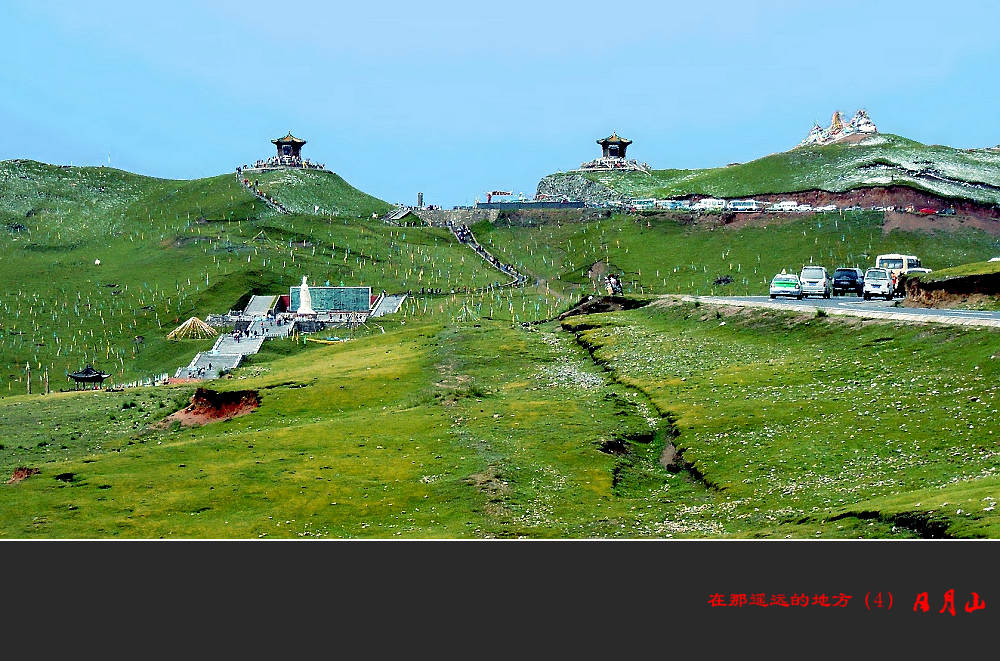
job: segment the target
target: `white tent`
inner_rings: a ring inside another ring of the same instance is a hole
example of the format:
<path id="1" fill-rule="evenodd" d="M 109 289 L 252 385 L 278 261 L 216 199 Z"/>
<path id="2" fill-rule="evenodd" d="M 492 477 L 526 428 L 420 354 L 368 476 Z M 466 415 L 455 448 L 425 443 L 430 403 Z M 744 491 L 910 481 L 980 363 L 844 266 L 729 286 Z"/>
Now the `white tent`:
<path id="1" fill-rule="evenodd" d="M 167 340 L 190 339 L 202 339 L 214 337 L 218 335 L 218 331 L 196 317 L 191 317 L 167 335 Z"/>

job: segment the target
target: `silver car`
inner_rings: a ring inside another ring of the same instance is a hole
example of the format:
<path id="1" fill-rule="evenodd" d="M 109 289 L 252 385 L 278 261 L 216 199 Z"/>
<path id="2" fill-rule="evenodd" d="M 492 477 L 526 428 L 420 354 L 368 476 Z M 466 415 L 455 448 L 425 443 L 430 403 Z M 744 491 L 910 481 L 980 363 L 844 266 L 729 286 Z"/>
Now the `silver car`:
<path id="1" fill-rule="evenodd" d="M 829 276 L 825 267 L 819 266 L 804 266 L 799 276 L 801 282 L 802 294 L 805 297 L 812 295 L 830 299 L 831 291 L 831 284 Z"/>

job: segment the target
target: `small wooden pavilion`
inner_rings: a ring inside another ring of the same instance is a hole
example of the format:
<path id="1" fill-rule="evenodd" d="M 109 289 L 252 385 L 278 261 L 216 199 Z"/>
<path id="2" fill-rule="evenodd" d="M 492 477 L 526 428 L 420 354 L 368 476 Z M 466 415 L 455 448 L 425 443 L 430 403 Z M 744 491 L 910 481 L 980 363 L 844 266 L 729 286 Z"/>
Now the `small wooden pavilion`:
<path id="1" fill-rule="evenodd" d="M 616 132 L 613 132 L 612 135 L 596 141 L 602 148 L 602 158 L 618 158 L 625 159 L 626 155 L 626 149 L 633 141 L 617 136 Z"/>
<path id="2" fill-rule="evenodd" d="M 82 382 L 86 386 L 92 383 L 96 384 L 95 389 L 101 385 L 105 379 L 109 378 L 112 375 L 97 370 L 88 364 L 83 370 L 76 372 L 67 374 L 68 378 L 73 380 L 77 390 Z"/>
<path id="3" fill-rule="evenodd" d="M 290 159 L 301 159 L 300 152 L 306 141 L 293 136 L 289 131 L 286 136 L 272 140 L 271 142 L 276 145 L 278 158 L 283 160 Z"/>

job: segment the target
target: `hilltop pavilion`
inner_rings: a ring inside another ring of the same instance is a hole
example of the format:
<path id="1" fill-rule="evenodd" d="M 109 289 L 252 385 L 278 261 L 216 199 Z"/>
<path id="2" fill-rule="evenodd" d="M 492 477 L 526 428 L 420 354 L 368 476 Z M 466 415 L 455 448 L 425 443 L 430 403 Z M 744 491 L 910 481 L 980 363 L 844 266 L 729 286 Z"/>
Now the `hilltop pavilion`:
<path id="1" fill-rule="evenodd" d="M 246 164 L 236 169 L 238 173 L 261 170 L 292 168 L 301 168 L 322 170 L 326 169 L 324 164 L 311 162 L 308 158 L 303 159 L 300 152 L 307 141 L 295 136 L 290 131 L 283 137 L 274 139 L 270 142 L 276 146 L 276 154 L 266 159 L 261 159 L 252 164 Z"/>
<path id="2" fill-rule="evenodd" d="M 602 158 L 618 158 L 625 159 L 627 146 L 632 144 L 632 140 L 627 139 L 617 136 L 617 132 L 613 132 L 612 135 L 596 141 L 602 148 Z"/>
<path id="3" fill-rule="evenodd" d="M 300 150 L 307 142 L 294 136 L 289 131 L 286 136 L 272 140 L 270 141 L 277 146 L 277 156 L 282 162 L 287 161 L 301 160 Z"/>
<path id="4" fill-rule="evenodd" d="M 602 147 L 602 156 L 589 162 L 581 164 L 578 170 L 632 170 L 644 172 L 649 172 L 649 165 L 635 160 L 627 160 L 626 153 L 628 146 L 632 144 L 632 140 L 618 136 L 615 131 L 609 136 L 595 141 Z"/>

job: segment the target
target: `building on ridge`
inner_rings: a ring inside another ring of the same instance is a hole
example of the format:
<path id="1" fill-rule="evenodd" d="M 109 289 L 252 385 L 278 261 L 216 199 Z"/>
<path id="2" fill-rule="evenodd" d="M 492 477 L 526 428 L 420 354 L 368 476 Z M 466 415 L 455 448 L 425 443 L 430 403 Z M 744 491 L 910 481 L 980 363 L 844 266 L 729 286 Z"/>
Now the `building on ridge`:
<path id="1" fill-rule="evenodd" d="M 325 164 L 312 162 L 307 158 L 302 158 L 301 151 L 307 141 L 294 136 L 290 131 L 283 137 L 274 139 L 270 142 L 275 145 L 276 155 L 263 159 L 259 159 L 252 164 L 248 164 L 237 168 L 237 172 L 241 174 L 248 174 L 254 171 L 289 168 L 298 168 L 322 170 L 326 170 Z"/>
<path id="2" fill-rule="evenodd" d="M 632 170 L 644 172 L 649 172 L 650 168 L 647 163 L 640 163 L 635 160 L 627 160 L 626 153 L 628 146 L 632 144 L 632 140 L 618 136 L 615 131 L 609 136 L 595 141 L 602 147 L 602 156 L 591 161 L 581 164 L 578 170 Z"/>
<path id="3" fill-rule="evenodd" d="M 277 149 L 277 156 L 280 162 L 289 165 L 301 160 L 300 150 L 306 143 L 306 141 L 293 136 L 290 131 L 284 137 L 271 140 Z"/>
<path id="4" fill-rule="evenodd" d="M 856 135 L 852 141 L 878 132 L 876 126 L 864 109 L 859 109 L 850 121 L 845 123 L 843 119 L 843 114 L 839 111 L 834 111 L 829 126 L 825 129 L 815 122 L 808 135 L 796 146 L 817 145 L 826 145 L 841 141 Z"/>

